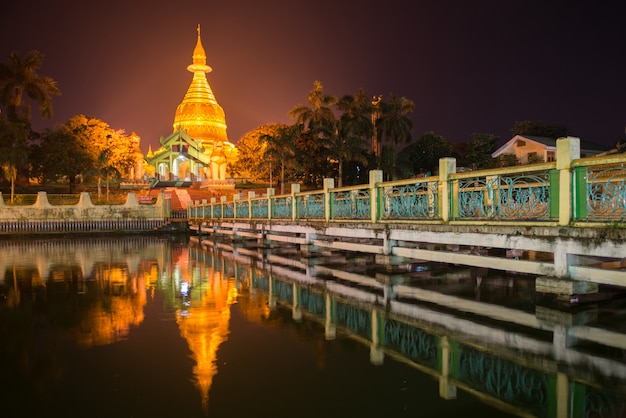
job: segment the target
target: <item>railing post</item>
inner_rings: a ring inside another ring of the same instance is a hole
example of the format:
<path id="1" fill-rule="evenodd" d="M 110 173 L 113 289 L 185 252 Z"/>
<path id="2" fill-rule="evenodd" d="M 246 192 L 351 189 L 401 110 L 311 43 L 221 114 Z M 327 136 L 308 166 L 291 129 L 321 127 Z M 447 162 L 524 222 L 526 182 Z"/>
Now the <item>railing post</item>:
<path id="1" fill-rule="evenodd" d="M 298 217 L 298 210 L 296 197 L 296 193 L 299 193 L 301 189 L 300 188 L 300 184 L 291 184 L 291 188 L 292 210 L 292 221 L 295 221 Z"/>
<path id="2" fill-rule="evenodd" d="M 273 188 L 267 188 L 268 208 L 268 220 L 271 220 L 273 216 L 274 199 L 273 198 L 275 194 L 275 189 Z"/>
<path id="3" fill-rule="evenodd" d="M 558 198 L 559 216 L 558 225 L 565 226 L 569 225 L 572 219 L 573 194 L 571 166 L 572 161 L 580 158 L 580 139 L 576 137 L 566 137 L 557 139 L 556 146 L 557 146 L 556 155 L 556 167 L 559 172 Z M 579 181 L 578 177 L 576 180 Z"/>
<path id="4" fill-rule="evenodd" d="M 238 216 L 238 208 L 241 195 L 239 193 L 235 193 L 234 195 L 233 193 L 233 219 L 236 220 L 237 220 Z"/>
<path id="5" fill-rule="evenodd" d="M 456 200 L 456 196 L 452 196 L 451 191 L 451 187 L 448 175 L 456 173 L 456 159 L 447 157 L 439 159 L 439 170 L 440 198 L 440 213 L 442 221 L 445 223 L 449 222 L 451 218 L 451 210 L 453 210 L 453 205 Z"/>
<path id="6" fill-rule="evenodd" d="M 210 215 L 210 217 L 213 221 L 215 219 L 214 210 L 217 201 L 216 197 L 211 197 Z"/>
<path id="7" fill-rule="evenodd" d="M 382 210 L 380 203 L 381 201 L 377 184 L 383 181 L 383 170 L 371 170 L 369 173 L 369 184 L 370 206 L 371 222 L 375 223 L 381 218 L 380 214 Z"/>
<path id="8" fill-rule="evenodd" d="M 249 219 L 253 219 L 254 218 L 253 213 L 253 203 L 252 201 L 255 197 L 255 192 L 253 191 L 249 191 L 248 194 L 248 201 Z"/>
<path id="9" fill-rule="evenodd" d="M 325 178 L 323 183 L 324 199 L 324 213 L 325 221 L 327 222 L 331 219 L 332 215 L 332 206 L 331 191 L 334 187 L 334 178 Z"/>

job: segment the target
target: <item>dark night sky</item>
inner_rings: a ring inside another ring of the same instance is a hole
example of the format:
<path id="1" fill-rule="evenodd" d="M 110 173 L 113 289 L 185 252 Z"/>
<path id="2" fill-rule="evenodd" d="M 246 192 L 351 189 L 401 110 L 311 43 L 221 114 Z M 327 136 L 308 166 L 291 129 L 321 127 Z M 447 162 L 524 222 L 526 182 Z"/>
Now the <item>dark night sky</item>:
<path id="1" fill-rule="evenodd" d="M 200 23 L 207 62 L 214 69 L 207 77 L 220 105 L 225 109 L 229 139 L 235 143 L 244 133 L 268 122 L 292 123 L 287 113 L 296 104 L 304 104 L 315 80 L 321 81 L 327 94 L 338 96 L 355 93 L 362 87 L 369 96 L 393 93 L 415 101 L 413 137 L 431 130 L 452 142 L 469 140 L 472 133 L 492 133 L 508 141 L 515 120 L 530 120 L 567 126 L 574 136 L 611 147 L 623 136 L 626 119 L 626 28 L 620 2 L 505 0 L 398 1 L 306 0 L 207 0 L 166 2 L 135 0 L 99 2 L 60 0 L 12 2 L 0 8 L 0 60 L 6 61 L 11 50 L 23 54 L 35 48 L 45 55 L 40 72 L 57 80 L 63 95 L 54 97 L 54 120 L 34 122 L 38 131 L 82 113 L 106 121 L 112 128 L 140 134 L 144 151 L 157 147 L 159 137 L 171 134 L 174 113 L 193 77 L 186 69 L 196 42 L 196 26 Z"/>

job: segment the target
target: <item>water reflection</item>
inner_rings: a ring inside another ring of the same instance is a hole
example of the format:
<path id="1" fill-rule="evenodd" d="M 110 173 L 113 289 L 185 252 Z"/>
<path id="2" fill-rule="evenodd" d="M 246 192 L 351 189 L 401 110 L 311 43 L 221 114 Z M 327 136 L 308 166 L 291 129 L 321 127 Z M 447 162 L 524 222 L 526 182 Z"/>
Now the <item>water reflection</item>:
<path id="1" fill-rule="evenodd" d="M 401 402 L 396 397 L 411 386 L 403 380 L 398 392 L 386 392 L 399 383 L 396 375 L 365 379 L 373 371 L 351 366 L 358 350 L 351 346 L 338 363 L 334 356 L 350 340 L 367 349 L 370 364 L 383 371 L 392 362 L 400 362 L 405 377 L 408 368 L 427 378 L 411 394 L 403 410 L 413 416 L 424 407 L 422 397 L 438 387 L 439 398 L 430 400 L 433 410 L 462 412 L 469 405 L 487 416 L 569 417 L 574 416 L 623 417 L 626 410 L 626 340 L 622 331 L 626 306 L 621 299 L 571 310 L 537 305 L 531 281 L 492 275 L 485 269 L 445 268 L 420 263 L 394 267 L 378 265 L 372 256 L 310 251 L 289 246 L 272 248 L 148 237 L 0 241 L 0 383 L 9 390 L 0 395 L 0 411 L 14 412 L 5 416 L 27 416 L 64 411 L 63 416 L 85 416 L 67 407 L 68 402 L 100 405 L 90 416 L 118 416 L 122 407 L 128 416 L 240 416 L 259 411 L 261 400 L 253 397 L 260 392 L 278 417 L 277 404 L 290 411 L 283 416 L 314 416 L 331 411 L 329 398 L 354 391 L 364 394 L 368 388 L 377 388 L 382 416 L 405 416 L 389 412 Z M 297 336 L 297 346 L 287 338 L 269 349 L 262 348 L 273 334 L 259 336 L 259 328 Z M 305 344 L 312 354 L 314 368 L 296 362 L 289 351 Z M 367 415 L 377 409 L 364 397 L 360 400 Z M 352 379 L 328 393 L 339 377 Z M 264 369 L 274 354 L 279 368 Z M 186 348 L 180 359 L 176 336 Z M 317 406 L 297 409 L 314 398 Z M 246 402 L 234 402 L 242 389 Z M 336 367 L 338 376 L 322 377 Z M 348 413 L 358 413 L 358 405 L 352 404 Z M 94 389 L 89 392 L 79 387 L 87 383 Z"/>
<path id="2" fill-rule="evenodd" d="M 213 378 L 217 371 L 216 360 L 218 348 L 227 338 L 229 331 L 230 310 L 231 306 L 237 299 L 237 290 L 234 278 L 225 278 L 220 271 L 216 271 L 201 260 L 196 259 L 190 264 L 189 255 L 186 247 L 182 247 L 173 252 L 172 265 L 174 269 L 172 276 L 173 282 L 174 298 L 177 302 L 177 323 L 180 329 L 181 336 L 185 338 L 192 353 L 192 357 L 196 363 L 193 371 L 195 376 L 195 383 L 202 396 L 203 409 L 208 410 L 209 393 Z"/>

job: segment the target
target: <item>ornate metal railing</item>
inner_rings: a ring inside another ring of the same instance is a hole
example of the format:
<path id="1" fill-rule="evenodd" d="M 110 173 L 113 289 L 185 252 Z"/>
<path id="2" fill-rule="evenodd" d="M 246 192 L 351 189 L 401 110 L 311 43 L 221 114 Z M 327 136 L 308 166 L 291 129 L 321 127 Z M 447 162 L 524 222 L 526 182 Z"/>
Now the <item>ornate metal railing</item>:
<path id="1" fill-rule="evenodd" d="M 624 222 L 626 218 L 626 162 L 615 159 L 603 159 L 601 164 L 589 164 L 585 165 L 575 164 L 574 175 L 576 185 L 574 203 L 574 216 L 577 221 L 588 220 L 614 222 Z"/>
<path id="2" fill-rule="evenodd" d="M 250 205 L 249 201 L 244 200 L 242 201 L 238 201 L 236 206 L 237 218 L 248 218 L 250 215 Z"/>
<path id="3" fill-rule="evenodd" d="M 251 217 L 256 218 L 267 219 L 269 212 L 269 200 L 265 199 L 251 199 Z"/>
<path id="4" fill-rule="evenodd" d="M 507 221 L 520 220 L 524 221 L 551 220 L 551 215 L 558 216 L 558 212 L 551 212 L 551 176 L 555 173 L 553 164 L 537 166 L 532 171 L 525 167 L 511 168 L 506 174 L 499 170 L 474 174 L 463 173 L 461 176 L 453 175 L 452 187 L 456 205 L 453 209 L 454 219 L 463 220 L 503 220 Z"/>
<path id="5" fill-rule="evenodd" d="M 290 195 L 256 197 L 232 202 L 214 202 L 201 204 L 213 207 L 212 219 L 242 218 L 249 219 L 276 219 L 290 221 L 306 220 L 336 222 L 362 221 L 375 222 L 411 222 L 442 223 L 457 222 L 522 223 L 585 226 L 600 223 L 611 223 L 621 227 L 626 221 L 626 154 L 614 156 L 579 159 L 557 166 L 557 162 L 457 173 L 387 182 L 380 181 L 382 174 L 372 177 L 369 184 L 338 188 L 326 185 L 323 190 L 300 192 L 298 187 Z M 189 216 L 192 222 L 206 218 L 208 212 L 195 211 L 191 206 Z M 570 211 L 561 210 L 565 205 L 570 206 Z"/>
<path id="6" fill-rule="evenodd" d="M 371 199 L 369 190 L 356 187 L 333 190 L 330 195 L 331 211 L 333 215 L 333 219 L 342 220 L 364 220 L 371 219 Z"/>
<path id="7" fill-rule="evenodd" d="M 439 182 L 438 177 L 406 180 L 399 182 L 393 182 L 385 186 L 381 189 L 381 193 L 383 205 L 382 214 L 382 219 L 393 220 L 411 220 L 416 219 L 427 220 L 440 218 L 439 203 Z"/>
<path id="8" fill-rule="evenodd" d="M 273 199 L 273 217 L 279 219 L 292 219 L 292 204 L 293 200 L 291 196 L 280 196 Z"/>
<path id="9" fill-rule="evenodd" d="M 312 193 L 307 193 L 297 196 L 296 201 L 298 218 L 303 219 L 324 219 L 325 215 L 325 196 L 323 192 L 316 192 Z"/>

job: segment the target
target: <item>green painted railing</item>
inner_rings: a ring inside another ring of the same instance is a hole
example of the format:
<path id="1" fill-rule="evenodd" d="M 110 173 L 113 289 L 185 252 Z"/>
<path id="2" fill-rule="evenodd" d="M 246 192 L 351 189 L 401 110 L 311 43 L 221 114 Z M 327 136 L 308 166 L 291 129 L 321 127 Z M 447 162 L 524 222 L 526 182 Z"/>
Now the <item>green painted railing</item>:
<path id="1" fill-rule="evenodd" d="M 266 195 L 260 197 L 251 191 L 245 200 L 241 195 L 235 195 L 233 201 L 211 199 L 211 201 L 193 202 L 188 209 L 188 217 L 193 223 L 211 219 L 228 220 L 277 220 L 343 222 L 394 222 L 433 223 L 524 224 L 590 226 L 602 225 L 616 227 L 626 227 L 626 154 L 579 159 L 576 151 L 579 138 L 564 138 L 557 141 L 557 160 L 553 162 L 468 172 L 456 173 L 456 161 L 450 157 L 440 160 L 439 175 L 384 182 L 381 171 L 370 171 L 370 182 L 363 185 L 335 188 L 333 179 L 326 179 L 322 190 L 301 192 L 298 184 L 292 185 L 290 194 L 275 196 L 274 189 L 268 189 Z"/>

